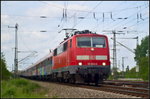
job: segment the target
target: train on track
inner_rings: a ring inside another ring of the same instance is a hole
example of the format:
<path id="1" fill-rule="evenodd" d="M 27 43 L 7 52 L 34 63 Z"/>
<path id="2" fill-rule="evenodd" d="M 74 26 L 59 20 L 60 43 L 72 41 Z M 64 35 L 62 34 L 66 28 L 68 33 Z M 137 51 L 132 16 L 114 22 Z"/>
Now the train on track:
<path id="1" fill-rule="evenodd" d="M 88 30 L 83 30 L 85 31 L 75 31 L 70 37 L 68 36 L 67 35 L 65 39 L 64 37 L 64 41 L 60 43 L 58 47 L 57 47 L 46 56 L 19 74 L 22 77 L 33 79 L 42 80 L 58 81 L 62 82 L 79 83 L 77 82 L 90 83 L 94 83 L 97 85 L 102 82 L 103 82 L 103 80 L 107 79 L 110 73 L 110 60 L 109 47 L 108 40 L 107 36 L 94 33 Z"/>

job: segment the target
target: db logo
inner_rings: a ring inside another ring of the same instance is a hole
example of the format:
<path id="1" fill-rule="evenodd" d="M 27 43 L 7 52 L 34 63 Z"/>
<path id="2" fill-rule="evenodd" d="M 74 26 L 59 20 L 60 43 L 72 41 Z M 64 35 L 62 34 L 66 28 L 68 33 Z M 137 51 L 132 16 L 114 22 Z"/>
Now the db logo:
<path id="1" fill-rule="evenodd" d="M 90 60 L 95 60 L 95 56 L 90 56 Z"/>

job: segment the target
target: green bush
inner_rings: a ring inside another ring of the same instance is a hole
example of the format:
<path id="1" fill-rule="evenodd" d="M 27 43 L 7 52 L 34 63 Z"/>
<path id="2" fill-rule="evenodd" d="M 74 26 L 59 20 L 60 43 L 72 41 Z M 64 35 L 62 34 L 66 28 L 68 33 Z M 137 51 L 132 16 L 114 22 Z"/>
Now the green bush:
<path id="1" fill-rule="evenodd" d="M 15 87 L 11 87 L 7 89 L 2 93 L 2 97 L 9 98 L 7 97 L 11 97 L 11 98 L 15 96 L 16 94 L 16 90 L 15 92 L 16 88 Z"/>
<path id="2" fill-rule="evenodd" d="M 35 89 L 39 88 L 40 86 L 36 84 L 31 83 L 29 84 L 25 87 L 23 88 L 23 92 L 27 93 L 28 94 L 32 93 Z"/>
<path id="3" fill-rule="evenodd" d="M 30 83 L 26 80 L 22 79 L 17 78 L 19 79 L 13 79 L 12 78 L 11 83 L 18 87 L 26 86 L 28 86 L 26 85 Z"/>
<path id="4" fill-rule="evenodd" d="M 133 68 L 125 73 L 125 78 L 138 78 L 138 75 L 136 71 L 136 67 Z"/>
<path id="5" fill-rule="evenodd" d="M 7 70 L 6 62 L 3 54 L 1 51 L 1 58 L 0 71 L 0 76 L 2 80 L 6 80 L 11 78 L 12 74 Z"/>
<path id="6" fill-rule="evenodd" d="M 144 80 L 149 80 L 149 64 L 148 66 L 149 61 L 148 57 L 142 57 L 141 59 L 140 57 L 139 64 L 140 69 L 139 67 L 140 74 L 140 78 L 142 78 Z"/>
<path id="7" fill-rule="evenodd" d="M 149 55 L 149 35 L 145 37 L 141 40 L 141 44 L 136 47 L 135 52 L 135 58 L 134 58 L 137 63 L 139 66 L 139 77 L 143 79 L 144 80 L 149 80 L 149 64 L 148 66 L 149 62 L 149 57 L 148 59 Z"/>
<path id="8" fill-rule="evenodd" d="M 19 78 L 17 79 L 5 80 L 1 81 L 2 88 L 1 93 L 1 97 L 4 98 L 35 98 L 44 97 L 44 95 L 42 95 L 46 92 L 44 91 L 43 90 L 41 94 L 41 92 L 35 93 L 35 91 L 39 90 L 43 87 L 41 87 L 37 84 L 31 82 L 25 79 L 21 79 Z"/>

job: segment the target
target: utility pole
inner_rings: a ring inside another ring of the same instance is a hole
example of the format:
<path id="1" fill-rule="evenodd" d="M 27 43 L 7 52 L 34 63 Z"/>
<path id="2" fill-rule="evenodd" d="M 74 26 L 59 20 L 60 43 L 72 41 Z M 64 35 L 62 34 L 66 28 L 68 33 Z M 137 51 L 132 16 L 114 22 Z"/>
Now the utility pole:
<path id="1" fill-rule="evenodd" d="M 136 69 L 137 75 L 136 75 L 138 79 L 139 75 L 139 70 L 140 70 L 138 62 L 136 62 L 136 66 L 137 64 Z M 137 48 L 138 46 L 138 35 L 136 39 L 137 39 Z"/>
<path id="2" fill-rule="evenodd" d="M 122 76 L 124 79 L 124 58 L 126 57 L 122 57 Z"/>
<path id="3" fill-rule="evenodd" d="M 14 70 L 15 68 L 14 73 L 15 79 L 17 77 L 18 69 L 18 41 L 17 34 L 18 28 L 18 24 L 16 23 L 15 27 L 12 27 L 8 26 L 8 28 L 15 28 L 15 50 L 14 63 Z"/>
<path id="4" fill-rule="evenodd" d="M 125 77 L 124 64 L 124 59 L 127 57 L 122 57 L 122 77 L 124 78 Z"/>
<path id="5" fill-rule="evenodd" d="M 116 32 L 114 31 L 112 31 L 114 40 L 113 41 L 113 61 L 114 73 L 114 79 L 116 79 L 116 74 L 117 70 L 116 72 L 117 66 L 117 61 L 116 48 Z"/>
<path id="6" fill-rule="evenodd" d="M 117 52 L 116 52 L 116 34 L 124 34 L 124 33 L 117 33 L 117 32 L 123 32 L 123 31 L 118 31 L 116 32 L 116 30 L 113 30 L 111 31 L 112 33 L 111 34 L 113 34 L 113 49 L 112 50 L 113 50 L 113 71 L 112 70 L 114 76 L 113 79 L 117 79 L 117 75 L 116 74 L 117 73 Z M 107 30 L 104 30 L 103 32 L 108 32 Z M 110 32 L 110 31 L 109 32 Z"/>

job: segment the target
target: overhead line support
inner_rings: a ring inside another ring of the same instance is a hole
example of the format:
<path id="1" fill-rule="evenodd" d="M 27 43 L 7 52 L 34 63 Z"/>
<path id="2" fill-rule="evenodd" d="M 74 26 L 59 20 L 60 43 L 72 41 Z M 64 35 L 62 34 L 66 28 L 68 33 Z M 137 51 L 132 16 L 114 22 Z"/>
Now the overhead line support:
<path id="1" fill-rule="evenodd" d="M 18 28 L 18 24 L 16 23 L 15 27 L 12 27 L 8 26 L 8 28 L 15 28 L 15 50 L 14 63 L 15 68 L 14 73 L 15 79 L 17 77 L 18 71 L 18 39 L 17 34 Z"/>

